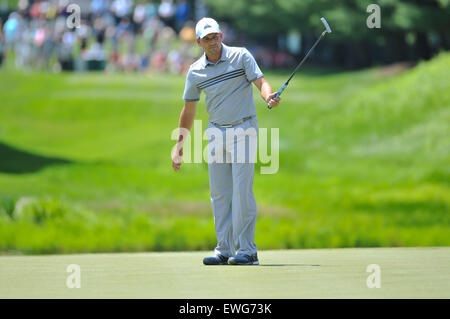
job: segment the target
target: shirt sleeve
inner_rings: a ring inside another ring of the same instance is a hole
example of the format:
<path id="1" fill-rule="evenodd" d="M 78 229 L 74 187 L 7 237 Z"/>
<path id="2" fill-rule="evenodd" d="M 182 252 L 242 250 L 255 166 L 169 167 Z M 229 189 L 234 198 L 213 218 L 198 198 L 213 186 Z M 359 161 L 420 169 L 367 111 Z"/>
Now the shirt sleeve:
<path id="1" fill-rule="evenodd" d="M 245 48 L 243 48 L 243 61 L 245 73 L 248 81 L 252 82 L 257 79 L 264 76 L 264 75 L 261 71 L 257 63 L 251 53 Z"/>
<path id="2" fill-rule="evenodd" d="M 194 79 L 194 75 L 192 74 L 192 70 L 190 69 L 187 74 L 186 79 L 185 87 L 183 95 L 183 100 L 188 101 L 199 101 L 200 97 L 201 90 L 199 89 L 195 83 Z"/>

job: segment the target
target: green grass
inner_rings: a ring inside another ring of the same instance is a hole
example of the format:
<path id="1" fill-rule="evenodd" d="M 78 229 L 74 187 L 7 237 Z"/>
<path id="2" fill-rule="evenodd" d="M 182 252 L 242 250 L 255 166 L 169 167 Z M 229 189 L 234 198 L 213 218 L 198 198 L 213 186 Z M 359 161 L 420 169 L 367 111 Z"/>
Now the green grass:
<path id="1" fill-rule="evenodd" d="M 171 170 L 170 155 L 173 144 L 169 136 L 176 126 L 183 103 L 181 97 L 184 87 L 184 78 L 176 75 L 108 74 L 43 74 L 0 71 L 0 252 L 51 253 L 213 249 L 215 241 L 206 164 L 183 164 L 181 172 Z M 450 84 L 448 74 L 450 54 L 441 54 L 435 59 L 400 74 L 385 76 L 376 69 L 342 73 L 299 72 L 283 95 L 281 107 L 268 111 L 255 87 L 259 128 L 280 128 L 280 168 L 276 175 L 260 175 L 261 164 L 257 163 L 254 190 L 259 209 L 255 244 L 262 249 L 403 246 L 450 246 L 450 160 L 449 156 Z M 266 77 L 275 89 L 285 81 L 286 74 L 268 73 Z M 207 115 L 202 97 L 196 117 L 206 128 Z M 31 198 L 30 202 L 19 209 L 25 198 Z"/>
<path id="2" fill-rule="evenodd" d="M 204 266 L 201 259 L 212 252 L 194 252 L 132 253 L 28 256 L 0 256 L 0 298 L 174 298 L 267 299 L 336 298 L 450 298 L 450 260 L 449 247 L 425 248 L 362 248 L 259 251 L 260 266 Z M 73 263 L 79 266 L 80 288 L 66 288 L 67 279 L 75 274 L 67 271 L 67 267 Z M 372 269 L 367 272 L 367 267 L 374 264 L 379 266 L 381 288 L 368 288 L 366 279 L 374 274 Z"/>

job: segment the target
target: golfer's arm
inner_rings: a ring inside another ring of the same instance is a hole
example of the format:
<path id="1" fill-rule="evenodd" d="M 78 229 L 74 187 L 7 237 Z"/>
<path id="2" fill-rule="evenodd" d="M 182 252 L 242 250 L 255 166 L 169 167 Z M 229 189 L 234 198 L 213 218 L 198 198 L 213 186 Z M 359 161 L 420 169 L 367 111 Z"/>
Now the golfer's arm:
<path id="1" fill-rule="evenodd" d="M 259 90 L 261 94 L 261 96 L 264 100 L 264 101 L 268 102 L 267 100 L 270 94 L 273 93 L 272 87 L 270 85 L 265 79 L 266 78 L 262 77 L 253 81 L 253 82 Z"/>
<path id="2" fill-rule="evenodd" d="M 178 142 L 182 141 L 181 146 L 182 146 L 184 142 L 183 137 L 182 131 L 190 131 L 195 117 L 196 111 L 197 101 L 186 101 L 184 106 L 181 112 L 179 122 L 180 133 L 178 138 Z M 181 130 L 184 129 L 186 130 Z"/>

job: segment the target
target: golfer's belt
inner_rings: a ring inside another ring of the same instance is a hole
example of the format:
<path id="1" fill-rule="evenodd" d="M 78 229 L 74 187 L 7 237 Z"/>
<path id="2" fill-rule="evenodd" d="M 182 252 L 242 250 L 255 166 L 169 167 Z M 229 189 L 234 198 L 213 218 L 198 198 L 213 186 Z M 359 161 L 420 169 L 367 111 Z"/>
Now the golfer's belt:
<path id="1" fill-rule="evenodd" d="M 249 119 L 253 117 L 252 116 L 248 116 L 248 117 L 243 118 L 235 122 L 228 124 L 219 124 L 214 122 L 210 122 L 213 124 L 223 128 L 227 128 L 240 124 Z"/>

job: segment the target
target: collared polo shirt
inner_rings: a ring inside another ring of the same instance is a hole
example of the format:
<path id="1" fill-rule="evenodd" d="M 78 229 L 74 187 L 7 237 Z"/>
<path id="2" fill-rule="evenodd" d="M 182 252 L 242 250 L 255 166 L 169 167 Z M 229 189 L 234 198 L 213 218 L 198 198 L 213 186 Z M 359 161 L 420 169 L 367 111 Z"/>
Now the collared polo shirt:
<path id="1" fill-rule="evenodd" d="M 205 101 L 209 117 L 209 121 L 219 124 L 229 124 L 238 121 L 243 118 L 256 115 L 256 108 L 253 96 L 252 82 L 257 79 L 264 76 L 250 52 L 246 48 L 238 47 L 229 47 L 222 43 L 222 52 L 221 57 L 215 65 L 207 59 L 205 54 L 191 65 L 186 77 L 186 82 L 183 97 L 184 101 L 199 101 L 202 90 L 205 94 Z"/>

